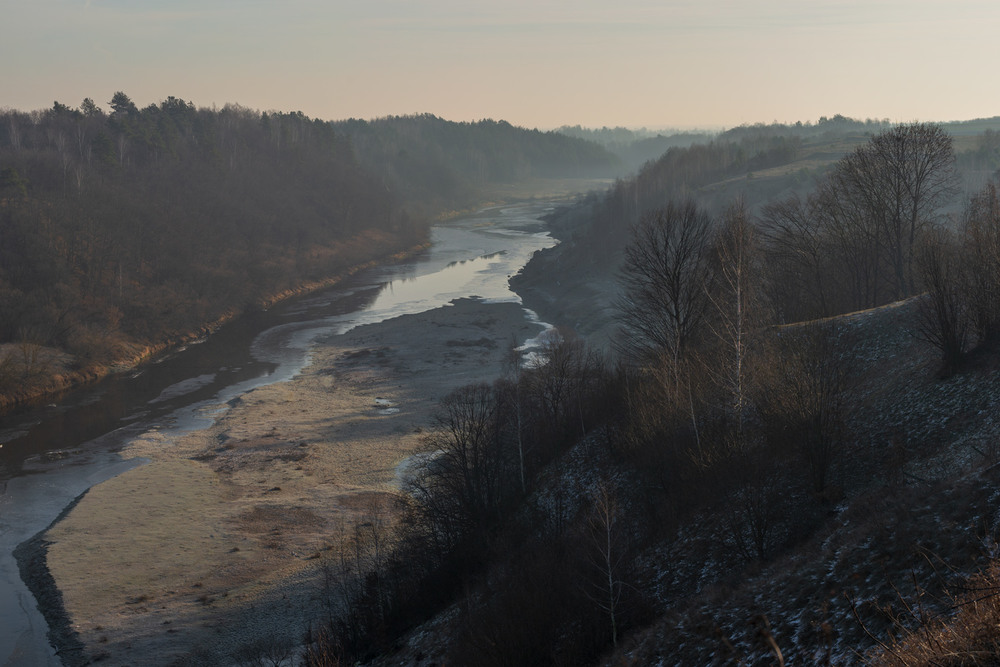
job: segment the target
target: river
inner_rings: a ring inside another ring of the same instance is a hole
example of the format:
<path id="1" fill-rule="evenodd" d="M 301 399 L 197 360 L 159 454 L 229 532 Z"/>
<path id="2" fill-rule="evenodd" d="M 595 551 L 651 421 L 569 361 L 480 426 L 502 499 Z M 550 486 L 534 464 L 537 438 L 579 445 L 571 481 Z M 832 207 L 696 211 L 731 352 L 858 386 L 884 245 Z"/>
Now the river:
<path id="1" fill-rule="evenodd" d="M 493 208 L 431 228 L 431 248 L 410 260 L 361 272 L 332 288 L 283 302 L 267 311 L 250 314 L 229 323 L 203 341 L 173 351 L 131 373 L 119 375 L 65 396 L 57 402 L 0 419 L 0 667 L 61 664 L 46 638 L 47 626 L 21 577 L 13 553 L 16 546 L 49 527 L 77 497 L 91 487 L 144 462 L 124 459 L 116 453 L 132 439 L 153 429 L 170 437 L 210 426 L 224 411 L 228 402 L 259 386 L 291 379 L 309 362 L 311 346 L 320 338 L 402 315 L 428 311 L 460 298 L 476 297 L 488 302 L 521 302 L 508 286 L 508 278 L 523 267 L 535 251 L 555 244 L 539 218 L 555 204 L 541 202 Z"/>

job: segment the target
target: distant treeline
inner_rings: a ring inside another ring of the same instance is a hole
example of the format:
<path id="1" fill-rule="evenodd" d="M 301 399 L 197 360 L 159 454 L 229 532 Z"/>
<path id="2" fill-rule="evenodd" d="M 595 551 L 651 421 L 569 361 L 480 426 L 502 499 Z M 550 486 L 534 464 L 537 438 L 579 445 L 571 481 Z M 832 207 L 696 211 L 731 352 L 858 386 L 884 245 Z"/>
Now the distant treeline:
<path id="1" fill-rule="evenodd" d="M 657 160 L 670 149 L 686 148 L 696 144 L 706 144 L 716 140 L 726 143 L 739 143 L 748 139 L 759 140 L 763 138 L 786 137 L 802 140 L 837 139 L 852 135 L 860 138 L 891 126 L 889 119 L 877 119 L 856 120 L 838 114 L 832 117 L 823 116 L 815 124 L 809 121 L 786 124 L 776 122 L 768 124 L 762 123 L 746 124 L 723 131 L 697 130 L 686 131 L 676 130 L 653 131 L 643 128 L 637 130 L 621 127 L 584 128 L 580 126 L 561 126 L 557 131 L 566 135 L 583 139 L 599 144 L 618 156 L 629 171 L 637 171 L 648 162 Z"/>
<path id="2" fill-rule="evenodd" d="M 522 130 L 501 122 L 452 123 L 428 116 L 331 123 L 295 113 L 261 112 L 234 105 L 208 110 L 174 97 L 140 109 L 121 91 L 109 102 L 109 113 L 88 98 L 77 109 L 58 102 L 42 111 L 0 110 L 0 342 L 47 346 L 71 353 L 77 369 L 134 356 L 136 349 L 191 331 L 278 294 L 424 242 L 430 216 L 480 203 L 484 186 L 536 176 L 569 176 L 605 170 L 615 159 L 598 146 L 559 135 Z M 0 385 L 23 387 L 46 369 L 0 365 Z"/>
<path id="3" fill-rule="evenodd" d="M 647 162 L 658 158 L 670 148 L 681 148 L 710 140 L 715 133 L 707 131 L 690 131 L 666 130 L 658 132 L 645 129 L 634 130 L 622 127 L 593 129 L 576 126 L 561 126 L 557 131 L 568 136 L 584 139 L 602 145 L 620 159 L 625 171 L 635 171 Z"/>
<path id="4" fill-rule="evenodd" d="M 792 162 L 799 154 L 801 139 L 780 135 L 748 134 L 736 140 L 719 138 L 703 143 L 669 149 L 657 160 L 649 162 L 632 178 L 618 180 L 606 193 L 592 196 L 578 206 L 562 210 L 554 221 L 558 230 L 583 229 L 587 237 L 581 251 L 597 253 L 606 259 L 608 251 L 621 249 L 627 240 L 630 226 L 639 220 L 642 213 L 656 208 L 672 198 L 691 196 L 701 188 L 726 179 Z"/>
<path id="5" fill-rule="evenodd" d="M 521 129 L 504 121 L 450 122 L 430 114 L 412 116 L 393 116 L 368 121 L 353 119 L 332 123 L 336 130 L 350 137 L 364 166 L 385 181 L 387 187 L 402 194 L 406 198 L 423 197 L 432 192 L 436 205 L 465 200 L 471 203 L 478 191 L 492 184 L 518 182 L 536 178 L 607 177 L 614 175 L 619 169 L 619 160 L 607 150 L 591 142 L 557 133 Z"/>

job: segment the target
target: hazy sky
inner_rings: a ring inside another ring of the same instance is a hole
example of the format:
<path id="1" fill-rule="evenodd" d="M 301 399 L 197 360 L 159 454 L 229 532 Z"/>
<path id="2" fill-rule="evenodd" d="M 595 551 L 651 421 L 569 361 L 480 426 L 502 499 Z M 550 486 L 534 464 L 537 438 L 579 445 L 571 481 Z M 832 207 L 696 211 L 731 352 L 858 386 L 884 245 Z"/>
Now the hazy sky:
<path id="1" fill-rule="evenodd" d="M 450 120 L 505 119 L 517 125 L 547 129 L 564 124 L 718 128 L 756 122 L 812 120 L 838 113 L 857 118 L 942 121 L 999 115 L 1000 3 L 995 0 L 486 0 L 0 0 L 0 106 L 24 110 L 47 108 L 56 100 L 75 107 L 88 96 L 104 107 L 117 90 L 125 91 L 140 108 L 174 95 L 202 107 L 235 103 L 258 110 L 301 111 L 314 118 L 335 119 L 429 112 Z"/>

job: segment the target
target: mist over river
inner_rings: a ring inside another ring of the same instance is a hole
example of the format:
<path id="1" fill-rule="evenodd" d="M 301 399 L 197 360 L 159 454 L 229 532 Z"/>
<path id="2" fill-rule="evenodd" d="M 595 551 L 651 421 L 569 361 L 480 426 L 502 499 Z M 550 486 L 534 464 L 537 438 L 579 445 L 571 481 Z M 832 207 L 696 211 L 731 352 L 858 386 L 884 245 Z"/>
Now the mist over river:
<path id="1" fill-rule="evenodd" d="M 61 664 L 46 638 L 47 626 L 21 576 L 13 552 L 17 546 L 50 526 L 71 503 L 89 488 L 144 462 L 123 459 L 116 453 L 133 439 L 153 430 L 168 440 L 209 426 L 240 396 L 257 387 L 293 378 L 309 363 L 311 347 L 318 341 L 362 325 L 435 309 L 461 298 L 478 298 L 486 302 L 521 302 L 508 286 L 508 278 L 520 270 L 537 250 L 555 245 L 539 218 L 554 206 L 553 202 L 542 202 L 493 208 L 433 227 L 431 248 L 406 262 L 363 271 L 334 287 L 284 302 L 264 312 L 251 313 L 226 325 L 205 340 L 174 351 L 130 373 L 109 378 L 96 385 L 68 394 L 59 402 L 0 418 L 0 666 Z"/>

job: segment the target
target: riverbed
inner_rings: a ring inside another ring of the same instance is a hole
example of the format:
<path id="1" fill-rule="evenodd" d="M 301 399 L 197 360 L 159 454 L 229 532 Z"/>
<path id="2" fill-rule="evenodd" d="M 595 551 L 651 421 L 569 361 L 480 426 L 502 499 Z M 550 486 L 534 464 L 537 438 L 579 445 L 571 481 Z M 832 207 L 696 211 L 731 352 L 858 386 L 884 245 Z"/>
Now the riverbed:
<path id="1" fill-rule="evenodd" d="M 544 203 L 493 209 L 434 228 L 432 249 L 414 260 L 361 275 L 337 287 L 291 301 L 232 325 L 200 344 L 171 355 L 130 378 L 120 378 L 2 426 L 8 477 L 0 503 L 0 648 L 0 664 L 60 664 L 44 636 L 47 629 L 10 556 L 15 546 L 47 527 L 83 492 L 78 504 L 45 534 L 48 567 L 63 598 L 65 632 L 77 639 L 85 655 L 101 657 L 105 664 L 162 664 L 207 650 L 223 658 L 251 634 L 293 637 L 328 603 L 317 586 L 327 557 L 335 552 L 336 535 L 359 517 L 378 513 L 394 492 L 395 466 L 419 450 L 436 400 L 460 384 L 496 377 L 507 346 L 535 337 L 545 328 L 508 288 L 507 281 L 539 249 L 552 245 L 538 218 L 552 205 Z"/>

